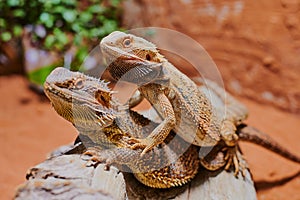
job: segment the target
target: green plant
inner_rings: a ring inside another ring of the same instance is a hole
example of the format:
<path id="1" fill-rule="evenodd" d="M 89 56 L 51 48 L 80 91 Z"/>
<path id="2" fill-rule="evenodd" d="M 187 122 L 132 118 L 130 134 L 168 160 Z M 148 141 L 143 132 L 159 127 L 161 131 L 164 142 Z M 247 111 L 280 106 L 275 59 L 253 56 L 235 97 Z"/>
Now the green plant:
<path id="1" fill-rule="evenodd" d="M 0 0 L 0 42 L 7 42 L 14 38 L 21 37 L 21 36 L 25 29 L 29 30 L 31 43 L 36 47 L 61 53 L 65 52 L 73 45 L 77 46 L 77 51 L 74 62 L 72 62 L 72 66 L 76 66 L 83 61 L 83 59 L 88 52 L 87 46 L 92 46 L 103 37 L 113 31 L 119 29 L 118 17 L 120 0 L 85 0 L 81 1 L 73 0 Z"/>

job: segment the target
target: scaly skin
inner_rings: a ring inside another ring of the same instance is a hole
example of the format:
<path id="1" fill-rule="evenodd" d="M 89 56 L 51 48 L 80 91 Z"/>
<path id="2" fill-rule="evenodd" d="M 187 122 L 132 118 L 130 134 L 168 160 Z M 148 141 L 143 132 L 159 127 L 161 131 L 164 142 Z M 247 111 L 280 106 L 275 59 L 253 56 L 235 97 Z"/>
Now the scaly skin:
<path id="1" fill-rule="evenodd" d="M 224 97 L 224 92 L 217 86 L 213 82 L 210 87 L 210 81 L 205 80 L 198 86 L 190 79 L 182 73 L 162 56 L 154 45 L 142 38 L 133 35 L 120 32 L 113 32 L 102 40 L 100 44 L 101 49 L 108 66 L 108 70 L 115 80 L 123 80 L 137 84 L 142 97 L 145 97 L 152 105 L 163 119 L 163 120 L 151 133 L 147 138 L 139 139 L 139 143 L 135 144 L 132 148 L 143 148 L 142 156 L 143 155 L 157 145 L 163 142 L 172 129 L 186 141 L 195 145 L 203 147 L 211 147 L 224 142 L 230 149 L 226 157 L 228 162 L 227 166 L 234 164 L 236 176 L 239 168 L 236 154 L 238 137 L 236 134 L 236 126 L 240 124 L 247 116 L 247 109 L 240 103 L 230 107 L 227 112 L 223 106 L 223 113 L 219 108 L 212 104 L 208 94 L 203 91 L 208 90 L 222 100 L 228 106 L 236 103 L 236 101 L 226 102 Z M 139 103 L 133 101 L 132 104 L 135 105 Z M 137 98 L 139 102 L 143 98 Z"/>
<path id="2" fill-rule="evenodd" d="M 211 131 L 207 134 L 212 116 L 212 107 L 209 101 L 204 95 L 200 93 L 195 83 L 179 71 L 160 55 L 153 44 L 141 38 L 120 32 L 113 32 L 101 41 L 100 46 L 107 63 L 109 64 L 108 69 L 110 73 L 116 80 L 120 79 L 138 84 L 141 93 L 154 107 L 163 118 L 162 122 L 145 140 L 141 140 L 140 145 L 145 147 L 143 154 L 163 141 L 172 129 L 188 142 L 201 146 L 214 146 L 220 139 L 219 131 Z M 125 45 L 126 42 L 130 42 L 128 46 Z M 187 135 L 185 130 L 190 130 Z M 191 96 L 191 93 L 196 95 Z M 219 128 L 214 126 L 212 128 Z"/>
<path id="3" fill-rule="evenodd" d="M 46 94 L 57 113 L 70 122 L 77 128 L 82 139 L 87 137 L 93 142 L 87 142 L 88 146 L 86 154 L 91 155 L 93 161 L 100 162 L 106 162 L 107 164 L 126 165 L 132 170 L 136 178 L 145 185 L 156 188 L 166 188 L 183 185 L 192 179 L 198 171 L 199 166 L 198 147 L 189 144 L 178 137 L 174 137 L 174 133 L 170 134 L 162 145 L 155 147 L 142 158 L 140 156 L 142 149 L 134 150 L 131 149 L 133 138 L 142 138 L 147 136 L 157 125 L 141 115 L 133 111 L 127 110 L 123 110 L 121 105 L 112 97 L 112 93 L 105 82 L 85 75 L 78 72 L 72 72 L 64 68 L 57 68 L 48 76 L 44 86 Z"/>
<path id="4" fill-rule="evenodd" d="M 226 92 L 215 83 L 209 80 L 201 79 L 192 80 L 178 70 L 160 54 L 155 45 L 142 38 L 129 34 L 115 31 L 103 39 L 100 44 L 101 49 L 108 66 L 108 70 L 114 79 L 136 83 L 142 96 L 134 98 L 130 101 L 131 107 L 136 105 L 145 97 L 154 107 L 159 114 L 163 119 L 162 123 L 158 125 L 146 139 L 138 139 L 139 143 L 135 144 L 132 148 L 144 148 L 142 154 L 144 154 L 158 144 L 164 141 L 164 139 L 172 129 L 186 141 L 204 148 L 212 146 L 214 147 L 209 154 L 200 158 L 202 165 L 209 170 L 217 170 L 223 167 L 228 171 L 232 165 L 237 176 L 240 170 L 244 176 L 247 166 L 241 158 L 238 145 L 238 140 L 248 141 L 262 146 L 286 158 L 295 162 L 300 163 L 300 158 L 294 155 L 261 132 L 241 123 L 246 119 L 248 113 L 247 108 Z"/>

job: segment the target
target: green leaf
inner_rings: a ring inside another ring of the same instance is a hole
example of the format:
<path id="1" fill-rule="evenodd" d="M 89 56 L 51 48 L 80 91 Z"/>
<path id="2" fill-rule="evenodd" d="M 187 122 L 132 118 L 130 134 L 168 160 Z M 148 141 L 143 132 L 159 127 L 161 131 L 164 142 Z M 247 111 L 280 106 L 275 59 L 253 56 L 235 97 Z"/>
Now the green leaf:
<path id="1" fill-rule="evenodd" d="M 91 21 L 93 17 L 93 15 L 91 13 L 87 12 L 82 12 L 79 17 L 79 20 L 83 23 L 87 23 Z"/>
<path id="2" fill-rule="evenodd" d="M 52 5 L 53 4 L 57 4 L 56 5 L 61 3 L 61 1 L 59 0 L 51 0 Z"/>
<path id="3" fill-rule="evenodd" d="M 21 0 L 7 0 L 7 4 L 12 7 L 17 6 L 23 5 L 25 3 Z"/>
<path id="4" fill-rule="evenodd" d="M 53 32 L 55 36 L 56 35 L 57 36 L 58 35 L 63 32 L 58 28 L 54 28 Z"/>
<path id="5" fill-rule="evenodd" d="M 77 12 L 73 10 L 67 10 L 63 13 L 63 17 L 66 21 L 72 23 L 70 22 L 74 22 L 77 16 Z"/>
<path id="6" fill-rule="evenodd" d="M 112 6 L 116 7 L 120 4 L 121 0 L 112 0 L 108 1 L 110 2 Z"/>
<path id="7" fill-rule="evenodd" d="M 50 19 L 50 14 L 45 12 L 41 14 L 40 17 L 41 22 L 45 22 Z"/>
<path id="8" fill-rule="evenodd" d="M 109 33 L 114 31 L 115 29 L 116 31 L 117 26 L 117 22 L 113 20 L 106 20 L 105 22 L 104 20 L 103 28 L 106 33 Z"/>
<path id="9" fill-rule="evenodd" d="M 108 33 L 117 29 L 118 25 L 116 17 L 117 11 L 115 6 L 122 0 L 88 0 L 84 1 L 70 0 L 0 0 L 0 41 L 9 41 L 14 37 L 18 37 L 21 35 L 25 25 L 29 24 L 33 27 L 40 24 L 45 30 L 43 34 L 34 29 L 32 34 L 30 40 L 37 44 L 42 44 L 42 48 L 51 49 L 55 51 L 65 50 L 65 46 L 71 42 L 70 39 L 73 38 L 73 43 L 76 45 L 83 45 L 84 40 L 86 47 L 95 42 L 95 37 L 101 37 Z M 60 28 L 64 31 L 55 31 L 56 28 Z"/>
<path id="10" fill-rule="evenodd" d="M 28 72 L 28 77 L 30 81 L 39 85 L 43 85 L 47 77 L 51 72 L 54 69 L 59 65 L 57 64 L 51 64 L 53 65 L 44 66 L 36 70 L 35 70 Z"/>
<path id="11" fill-rule="evenodd" d="M 63 3 L 70 6 L 76 6 L 77 5 L 77 1 L 75 0 L 61 0 L 62 2 Z"/>
<path id="12" fill-rule="evenodd" d="M 54 16 L 46 12 L 45 12 L 41 14 L 40 16 L 40 20 L 43 24 L 47 25 L 45 26 L 49 28 L 53 27 L 54 23 Z"/>
<path id="13" fill-rule="evenodd" d="M 25 15 L 25 14 L 24 10 L 20 9 L 17 9 L 13 11 L 13 16 L 18 17 L 24 17 Z"/>
<path id="14" fill-rule="evenodd" d="M 72 23 L 72 27 L 71 25 L 72 30 L 78 33 L 79 32 L 83 29 L 82 28 L 79 23 L 74 23 L 73 25 Z"/>
<path id="15" fill-rule="evenodd" d="M 56 39 L 61 45 L 62 46 L 63 46 L 68 43 L 68 39 L 66 34 L 59 29 L 57 28 L 53 30 L 55 31 L 53 32 Z"/>
<path id="16" fill-rule="evenodd" d="M 5 28 L 6 27 L 6 23 L 5 19 L 1 18 L 0 19 L 0 27 Z"/>
<path id="17" fill-rule="evenodd" d="M 78 33 L 78 34 L 82 36 L 83 37 L 88 37 L 89 35 L 89 34 L 88 30 L 84 29 L 82 30 Z"/>
<path id="18" fill-rule="evenodd" d="M 10 32 L 3 32 L 1 35 L 1 37 L 2 41 L 6 42 L 10 40 L 11 40 L 12 36 Z"/>
<path id="19" fill-rule="evenodd" d="M 48 0 L 44 2 L 43 5 L 44 10 L 42 11 L 51 11 L 51 10 L 53 7 L 53 5 L 51 0 Z"/>
<path id="20" fill-rule="evenodd" d="M 99 28 L 92 28 L 90 31 L 90 37 L 97 37 L 103 34 L 103 29 Z"/>
<path id="21" fill-rule="evenodd" d="M 64 47 L 65 46 L 61 43 L 57 41 L 58 42 L 55 42 L 53 46 L 56 51 L 61 51 Z"/>
<path id="22" fill-rule="evenodd" d="M 98 4 L 94 4 L 96 5 L 91 5 L 87 10 L 88 12 L 100 14 L 104 12 L 105 10 L 105 8 Z"/>
<path id="23" fill-rule="evenodd" d="M 98 21 L 99 20 L 101 22 L 103 22 L 107 19 L 102 15 L 100 15 L 96 17 Z"/>
<path id="24" fill-rule="evenodd" d="M 55 41 L 55 39 L 54 35 L 48 35 L 45 40 L 44 44 L 47 49 L 51 49 Z"/>
<path id="25" fill-rule="evenodd" d="M 77 46 L 81 45 L 83 40 L 82 36 L 78 34 L 76 34 L 74 38 L 73 43 Z"/>
<path id="26" fill-rule="evenodd" d="M 38 6 L 38 4 L 39 6 L 41 1 L 39 0 L 37 1 L 30 1 L 28 4 L 26 1 L 26 7 L 29 7 L 34 8 Z"/>
<path id="27" fill-rule="evenodd" d="M 63 12 L 67 9 L 63 6 L 57 6 L 51 11 L 54 13 L 62 13 L 60 14 L 65 13 Z"/>
<path id="28" fill-rule="evenodd" d="M 81 63 L 82 63 L 88 54 L 88 49 L 86 47 L 82 47 L 80 48 L 79 48 L 75 56 L 76 59 Z"/>
<path id="29" fill-rule="evenodd" d="M 38 0 L 38 2 L 43 4 L 47 2 L 48 1 L 50 0 Z M 37 2 L 36 0 L 35 2 Z"/>
<path id="30" fill-rule="evenodd" d="M 18 36 L 17 37 L 21 35 L 22 34 L 22 30 L 23 30 L 21 26 L 17 25 L 13 27 L 13 32 L 14 36 Z"/>
<path id="31" fill-rule="evenodd" d="M 54 21 L 52 20 L 48 20 L 50 21 L 45 22 L 45 26 L 48 28 L 49 28 L 53 27 L 54 23 Z"/>

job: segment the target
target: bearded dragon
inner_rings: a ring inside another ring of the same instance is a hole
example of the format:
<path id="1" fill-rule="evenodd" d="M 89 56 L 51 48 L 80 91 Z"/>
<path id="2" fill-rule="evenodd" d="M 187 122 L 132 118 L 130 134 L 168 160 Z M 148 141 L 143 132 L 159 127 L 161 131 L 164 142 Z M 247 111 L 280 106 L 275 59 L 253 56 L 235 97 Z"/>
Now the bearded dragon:
<path id="1" fill-rule="evenodd" d="M 115 80 L 122 80 L 137 84 L 141 96 L 130 101 L 130 107 L 137 105 L 144 97 L 148 100 L 156 110 L 163 120 L 146 138 L 138 139 L 139 142 L 132 146 L 133 149 L 138 148 L 143 148 L 142 155 L 164 141 L 172 129 L 186 141 L 201 147 L 222 146 L 226 149 L 226 153 L 223 165 L 215 165 L 213 159 L 207 163 L 205 158 L 201 160 L 202 164 L 208 169 L 215 170 L 226 165 L 224 169 L 228 169 L 233 165 L 236 177 L 241 169 L 242 173 L 247 167 L 240 162 L 237 155 L 238 149 L 237 140 L 245 140 L 260 144 L 284 156 L 289 155 L 288 158 L 299 163 L 300 159 L 279 146 L 271 140 L 267 140 L 263 135 L 256 131 L 251 130 L 247 127 L 243 129 L 242 134 L 237 135 L 237 127 L 241 126 L 243 127 L 242 123 L 248 114 L 247 108 L 232 97 L 213 82 L 205 79 L 198 81 L 200 85 L 196 85 L 195 82 L 181 72 L 166 59 L 159 52 L 155 45 L 140 37 L 134 35 L 116 31 L 101 40 L 100 45 L 104 59 L 108 65 L 107 70 Z M 214 98 L 219 100 L 222 105 L 216 105 L 212 103 Z"/>
<path id="2" fill-rule="evenodd" d="M 72 72 L 64 68 L 56 68 L 47 78 L 44 86 L 44 90 L 53 107 L 58 114 L 73 124 L 80 133 L 80 137 L 84 144 L 88 145 L 85 154 L 91 155 L 93 160 L 97 162 L 104 162 L 108 165 L 112 164 L 128 166 L 140 182 L 148 186 L 156 188 L 168 188 L 185 184 L 189 181 L 197 174 L 199 166 L 198 147 L 188 144 L 175 134 L 171 133 L 161 145 L 156 146 L 142 158 L 140 157 L 141 149 L 131 150 L 132 138 L 145 138 L 157 125 L 157 124 L 135 112 L 124 108 L 112 95 L 114 92 L 109 89 L 106 82 L 92 77 L 87 76 L 79 72 Z M 84 139 L 88 137 L 88 141 Z"/>

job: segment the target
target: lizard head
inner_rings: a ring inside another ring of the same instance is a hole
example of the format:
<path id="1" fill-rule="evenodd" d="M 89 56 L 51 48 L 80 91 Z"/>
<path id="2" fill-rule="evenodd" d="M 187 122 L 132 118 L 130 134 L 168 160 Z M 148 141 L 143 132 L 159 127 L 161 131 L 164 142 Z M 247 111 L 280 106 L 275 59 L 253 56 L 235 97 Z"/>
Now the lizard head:
<path id="1" fill-rule="evenodd" d="M 48 76 L 44 85 L 44 90 L 52 105 L 58 114 L 78 127 L 90 129 L 108 126 L 114 121 L 114 115 L 112 107 L 112 95 L 113 91 L 110 90 L 107 85 L 108 83 L 92 77 L 90 77 L 81 73 L 69 71 L 68 69 L 59 67 L 52 71 L 50 75 Z M 96 123 L 98 126 L 94 127 Z"/>
<path id="2" fill-rule="evenodd" d="M 163 57 L 159 52 L 154 44 L 140 37 L 130 34 L 123 33 L 123 32 L 116 31 L 102 39 L 100 43 L 100 47 L 103 54 L 105 60 L 108 65 L 108 70 L 114 79 L 118 80 L 121 79 L 130 82 L 135 83 L 140 85 L 145 84 L 152 82 L 157 79 L 162 78 L 162 63 L 165 59 Z"/>

